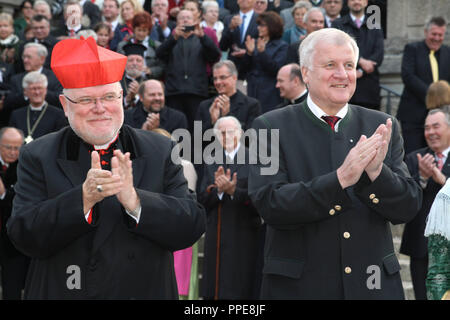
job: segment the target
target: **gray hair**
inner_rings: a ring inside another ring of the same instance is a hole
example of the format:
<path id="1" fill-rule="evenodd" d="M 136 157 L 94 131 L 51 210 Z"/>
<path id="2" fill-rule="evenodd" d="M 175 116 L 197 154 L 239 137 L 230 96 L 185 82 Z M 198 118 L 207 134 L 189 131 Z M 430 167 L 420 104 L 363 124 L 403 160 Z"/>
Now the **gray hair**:
<path id="1" fill-rule="evenodd" d="M 163 1 L 167 8 L 169 5 L 168 0 L 161 0 Z M 155 0 L 152 0 L 151 5 L 152 8 L 154 5 Z"/>
<path id="2" fill-rule="evenodd" d="M 7 127 L 2 127 L 0 130 L 0 142 L 3 138 L 3 136 L 7 130 L 12 129 L 16 130 L 21 136 L 23 141 L 24 137 L 24 134 L 22 130 L 18 128 L 9 126 L 5 126 Z"/>
<path id="3" fill-rule="evenodd" d="M 235 117 L 233 116 L 225 116 L 220 118 L 219 118 L 214 125 L 213 129 L 215 134 L 217 138 L 221 138 L 220 137 L 219 125 L 223 122 L 229 120 L 233 121 L 235 128 L 240 134 L 241 136 L 242 128 L 240 121 Z"/>
<path id="4" fill-rule="evenodd" d="M 86 40 L 89 37 L 93 37 L 96 42 L 97 40 L 97 34 L 94 30 L 90 29 L 86 29 L 78 31 L 76 35 L 77 39 L 81 39 L 80 38 L 82 35 Z"/>
<path id="5" fill-rule="evenodd" d="M 312 6 L 310 2 L 308 1 L 299 1 L 294 4 L 294 5 L 291 9 L 291 13 L 293 17 L 295 12 L 298 9 L 304 8 L 308 10 L 311 9 Z"/>
<path id="6" fill-rule="evenodd" d="M 213 71 L 220 68 L 224 66 L 227 67 L 227 68 L 230 73 L 230 74 L 238 76 L 238 72 L 235 64 L 230 60 L 222 60 L 213 65 Z"/>
<path id="7" fill-rule="evenodd" d="M 300 64 L 301 67 L 305 67 L 312 71 L 314 53 L 315 55 L 315 49 L 318 43 L 328 43 L 326 44 L 341 46 L 346 45 L 350 45 L 355 55 L 355 60 L 354 62 L 356 67 L 359 54 L 359 49 L 354 39 L 343 31 L 333 28 L 326 28 L 319 30 L 315 31 L 310 34 L 303 40 L 301 42 L 299 50 Z"/>
<path id="8" fill-rule="evenodd" d="M 33 71 L 28 73 L 23 77 L 22 84 L 23 89 L 27 89 L 30 84 L 40 83 L 44 84 L 42 85 L 47 88 L 48 82 L 46 75 L 41 73 L 37 71 Z"/>
<path id="9" fill-rule="evenodd" d="M 449 110 L 450 106 L 443 106 L 443 107 L 430 110 L 428 114 L 427 113 L 427 117 L 431 115 L 439 113 L 443 113 L 445 117 L 445 120 L 448 126 L 450 127 L 450 115 Z"/>
<path id="10" fill-rule="evenodd" d="M 36 48 L 37 52 L 37 54 L 41 57 L 45 57 L 45 59 L 48 55 L 48 52 L 47 48 L 43 45 L 39 43 L 35 43 L 31 42 L 32 43 L 28 43 L 24 46 L 24 50 L 28 48 Z"/>
<path id="11" fill-rule="evenodd" d="M 306 24 L 308 20 L 310 15 L 312 12 L 316 12 L 316 11 L 321 13 L 324 19 L 325 19 L 325 16 L 322 9 L 318 7 L 313 7 L 309 9 L 305 14 L 303 18 L 303 23 L 305 23 Z"/>
<path id="12" fill-rule="evenodd" d="M 435 26 L 442 27 L 447 25 L 447 23 L 444 17 L 437 16 L 439 17 L 433 17 L 427 21 L 426 25 L 425 26 L 425 30 L 429 31 L 428 30 L 434 25 Z"/>
<path id="13" fill-rule="evenodd" d="M 51 13 L 51 9 L 49 3 L 48 5 L 47 1 L 43 0 L 38 0 L 34 2 L 33 9 L 35 9 L 39 6 L 44 6 L 48 9 L 48 13 Z"/>
<path id="14" fill-rule="evenodd" d="M 214 8 L 219 9 L 219 6 L 217 2 L 216 1 L 206 0 L 204 2 L 203 0 L 202 7 L 203 11 L 206 12 L 208 8 Z"/>

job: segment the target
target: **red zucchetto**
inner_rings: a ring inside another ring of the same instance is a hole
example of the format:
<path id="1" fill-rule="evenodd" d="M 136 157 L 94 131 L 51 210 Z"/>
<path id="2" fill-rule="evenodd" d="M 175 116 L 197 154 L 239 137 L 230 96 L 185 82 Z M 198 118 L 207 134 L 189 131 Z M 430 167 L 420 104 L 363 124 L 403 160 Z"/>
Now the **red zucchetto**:
<path id="1" fill-rule="evenodd" d="M 81 88 L 101 85 L 113 83 L 121 80 L 124 72 L 127 60 L 126 56 L 104 48 L 97 45 L 95 41 L 92 37 L 85 39 L 81 37 L 81 39 L 68 39 L 58 42 L 53 48 L 51 60 L 51 68 L 63 87 L 68 89 L 71 88 Z"/>

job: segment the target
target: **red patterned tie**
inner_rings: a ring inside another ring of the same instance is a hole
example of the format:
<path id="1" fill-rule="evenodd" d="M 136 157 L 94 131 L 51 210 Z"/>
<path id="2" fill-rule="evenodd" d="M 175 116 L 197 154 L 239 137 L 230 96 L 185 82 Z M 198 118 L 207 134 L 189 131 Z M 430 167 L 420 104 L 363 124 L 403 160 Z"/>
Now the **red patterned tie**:
<path id="1" fill-rule="evenodd" d="M 321 118 L 325 120 L 330 126 L 333 131 L 335 131 L 335 127 L 336 123 L 342 118 L 335 116 L 322 116 Z"/>
<path id="2" fill-rule="evenodd" d="M 439 152 L 436 154 L 437 158 L 437 166 L 439 170 L 442 170 L 444 163 L 444 155 L 441 153 Z"/>

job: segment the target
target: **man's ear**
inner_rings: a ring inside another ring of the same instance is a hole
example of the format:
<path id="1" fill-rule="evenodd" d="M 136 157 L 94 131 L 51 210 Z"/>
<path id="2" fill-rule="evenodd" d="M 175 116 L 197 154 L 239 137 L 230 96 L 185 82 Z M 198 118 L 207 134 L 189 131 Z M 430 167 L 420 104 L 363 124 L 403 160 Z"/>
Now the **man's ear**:
<path id="1" fill-rule="evenodd" d="M 63 108 L 64 112 L 67 118 L 67 100 L 63 94 L 60 94 L 59 96 L 59 100 Z"/>
<path id="2" fill-rule="evenodd" d="M 302 65 L 301 70 L 302 76 L 304 84 L 307 85 L 309 82 L 309 74 L 310 70 L 307 67 L 303 66 Z"/>

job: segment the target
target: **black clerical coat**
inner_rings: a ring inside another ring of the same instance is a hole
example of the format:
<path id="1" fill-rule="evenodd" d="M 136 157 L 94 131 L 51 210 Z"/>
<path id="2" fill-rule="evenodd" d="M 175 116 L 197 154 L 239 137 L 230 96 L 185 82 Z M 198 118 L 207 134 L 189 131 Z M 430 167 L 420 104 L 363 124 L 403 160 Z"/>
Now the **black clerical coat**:
<path id="1" fill-rule="evenodd" d="M 355 146 L 361 135 L 371 136 L 380 124 L 385 123 L 389 116 L 383 113 L 351 105 L 346 116 L 339 124 L 339 132 L 335 132 L 324 122 L 313 115 L 305 101 L 301 104 L 288 106 L 258 117 L 254 122 L 255 129 L 279 129 L 279 135 L 274 134 L 273 146 L 279 145 L 278 164 L 270 163 L 266 167 L 273 167 L 274 176 L 261 171 L 262 165 L 251 166 L 249 177 L 249 194 L 255 206 L 267 225 L 262 291 L 262 298 L 269 299 L 402 299 L 404 295 L 399 272 L 400 266 L 395 254 L 389 223 L 404 223 L 413 219 L 421 206 L 422 194 L 420 189 L 410 176 L 403 160 L 403 145 L 397 121 L 393 119 L 392 136 L 381 173 L 372 183 L 365 172 L 355 185 L 343 190 L 337 178 L 336 170 L 340 167 L 351 148 Z M 373 288 L 376 278 L 380 282 L 380 289 Z M 268 155 L 277 150 L 269 148 Z"/>
<path id="2" fill-rule="evenodd" d="M 18 169 L 18 179 L 12 215 L 8 224 L 8 234 L 18 249 L 32 257 L 25 290 L 25 298 L 30 299 L 178 299 L 174 270 L 172 251 L 188 247 L 197 241 L 205 229 L 205 216 L 203 207 L 197 204 L 194 196 L 189 193 L 181 165 L 175 165 L 171 159 L 172 142 L 167 138 L 155 133 L 134 129 L 124 125 L 119 136 L 118 149 L 130 152 L 133 165 L 134 184 L 142 207 L 141 217 L 138 224 L 126 214 L 116 197 L 108 197 L 94 207 L 94 219 L 92 224 L 87 223 L 83 212 L 82 195 L 82 184 L 90 167 L 90 157 L 87 146 L 68 127 L 25 145 L 21 151 Z"/>
<path id="3" fill-rule="evenodd" d="M 260 254 L 261 239 L 260 235 L 261 229 L 261 220 L 256 210 L 248 197 L 248 150 L 242 149 L 246 153 L 247 164 L 238 164 L 236 155 L 232 164 L 213 164 L 204 167 L 204 172 L 198 196 L 200 201 L 205 207 L 207 214 L 207 223 L 205 239 L 202 295 L 207 298 L 230 299 L 258 299 L 258 294 L 261 269 L 257 269 L 262 265 L 258 260 L 262 258 Z M 230 168 L 232 176 L 237 171 L 237 185 L 233 198 L 225 192 L 220 200 L 218 196 L 217 188 L 213 186 L 215 178 L 214 174 L 220 165 L 226 170 Z"/>
<path id="4" fill-rule="evenodd" d="M 170 133 L 179 128 L 187 129 L 187 120 L 185 115 L 181 112 L 170 107 L 164 106 L 159 113 L 160 117 L 160 124 L 159 128 L 164 129 Z M 132 127 L 140 129 L 146 120 L 149 113 L 144 109 L 141 101 L 139 101 L 136 106 L 125 111 L 125 117 L 124 122 Z"/>

